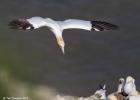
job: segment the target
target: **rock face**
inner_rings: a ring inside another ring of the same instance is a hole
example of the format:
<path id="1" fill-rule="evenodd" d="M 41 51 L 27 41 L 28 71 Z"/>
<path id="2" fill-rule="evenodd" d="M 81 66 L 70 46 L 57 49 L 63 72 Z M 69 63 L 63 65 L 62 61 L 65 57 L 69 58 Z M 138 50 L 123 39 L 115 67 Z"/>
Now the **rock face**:
<path id="1" fill-rule="evenodd" d="M 125 100 L 125 98 L 121 93 L 117 93 L 113 95 L 110 95 L 108 98 L 108 100 Z"/>
<path id="2" fill-rule="evenodd" d="M 126 81 L 122 78 L 119 79 L 118 90 L 116 92 L 112 93 L 106 98 L 106 91 L 105 87 L 106 88 L 104 84 L 104 86 L 100 86 L 100 89 L 98 90 L 92 95 L 88 97 L 82 97 L 66 96 L 62 96 L 58 95 L 56 100 L 140 100 L 140 93 L 136 90 L 135 79 L 133 77 L 129 76 L 126 78 Z"/>
<path id="3" fill-rule="evenodd" d="M 106 97 L 106 89 L 104 88 L 106 88 L 105 84 L 104 86 L 100 86 L 100 89 L 98 90 L 92 95 L 88 97 L 79 97 L 69 96 L 65 96 L 57 95 L 56 97 L 57 99 L 55 100 L 107 100 Z"/>
<path id="4" fill-rule="evenodd" d="M 130 95 L 129 100 L 140 100 L 140 95 L 136 95 L 138 96 L 131 96 Z"/>
<path id="5" fill-rule="evenodd" d="M 67 96 L 63 96 L 57 95 L 57 100 L 107 100 L 105 99 L 101 99 L 93 95 L 93 96 L 88 97 L 84 98 L 86 97 L 79 97 Z"/>

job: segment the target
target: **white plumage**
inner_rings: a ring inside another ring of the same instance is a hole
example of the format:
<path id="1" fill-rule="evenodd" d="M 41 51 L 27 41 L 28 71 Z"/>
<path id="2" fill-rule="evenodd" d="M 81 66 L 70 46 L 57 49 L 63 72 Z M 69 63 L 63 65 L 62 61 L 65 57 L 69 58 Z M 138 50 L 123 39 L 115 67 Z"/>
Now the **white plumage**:
<path id="1" fill-rule="evenodd" d="M 135 80 L 132 76 L 128 76 L 126 79 L 126 82 L 124 86 L 124 92 L 128 94 L 128 97 L 126 97 L 130 99 L 128 100 L 140 100 L 140 94 L 136 89 Z"/>
<path id="2" fill-rule="evenodd" d="M 129 100 L 140 100 L 140 95 L 136 95 L 138 96 L 131 96 L 130 95 Z"/>
<path id="3" fill-rule="evenodd" d="M 136 91 L 135 79 L 133 77 L 129 76 L 126 78 L 126 81 L 124 87 L 124 92 L 128 94 L 130 94 L 135 91 Z"/>
<path id="4" fill-rule="evenodd" d="M 56 21 L 59 25 L 62 30 L 67 29 L 80 29 L 89 30 L 89 32 L 92 28 L 92 26 L 90 22 L 91 21 L 87 21 L 75 19 L 67 19 L 69 20 L 61 21 Z"/>
<path id="5" fill-rule="evenodd" d="M 35 17 L 31 17 L 33 18 L 25 19 L 20 19 L 11 21 L 9 24 L 11 27 L 11 28 L 18 29 L 22 29 L 26 30 L 31 29 L 35 29 L 46 26 L 47 27 L 51 28 L 50 29 L 54 34 L 56 36 L 57 42 L 61 49 L 64 55 L 64 51 L 65 43 L 62 36 L 63 30 L 68 29 L 82 29 L 90 31 L 92 30 L 93 31 L 99 31 L 112 30 L 117 29 L 117 26 L 106 22 L 100 21 L 88 21 L 76 19 L 70 19 L 62 21 L 54 21 L 53 19 L 49 18 Z"/>

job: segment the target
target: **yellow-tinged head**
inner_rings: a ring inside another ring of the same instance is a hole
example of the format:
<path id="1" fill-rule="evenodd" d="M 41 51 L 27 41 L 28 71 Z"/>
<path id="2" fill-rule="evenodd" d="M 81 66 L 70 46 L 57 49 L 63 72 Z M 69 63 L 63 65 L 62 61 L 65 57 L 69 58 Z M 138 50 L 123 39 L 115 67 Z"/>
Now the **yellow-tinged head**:
<path id="1" fill-rule="evenodd" d="M 60 47 L 63 54 L 65 54 L 65 49 L 64 51 L 65 43 L 63 39 L 63 37 L 55 37 L 57 38 L 57 42 L 59 46 Z"/>

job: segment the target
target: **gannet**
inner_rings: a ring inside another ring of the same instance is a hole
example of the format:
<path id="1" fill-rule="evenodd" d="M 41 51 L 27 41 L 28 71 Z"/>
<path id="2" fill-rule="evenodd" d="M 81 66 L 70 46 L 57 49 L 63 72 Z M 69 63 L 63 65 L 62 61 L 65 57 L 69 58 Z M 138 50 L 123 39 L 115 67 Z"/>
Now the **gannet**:
<path id="1" fill-rule="evenodd" d="M 15 29 L 29 30 L 30 29 L 37 29 L 41 27 L 45 27 L 43 26 L 49 27 L 49 28 L 54 34 L 57 40 L 57 42 L 61 49 L 63 54 L 65 54 L 64 47 L 65 47 L 65 43 L 63 38 L 62 36 L 63 30 L 68 29 L 81 29 L 91 31 L 101 31 L 114 30 L 118 28 L 118 26 L 111 24 L 107 22 L 101 21 L 89 21 L 77 19 L 69 19 L 62 21 L 56 21 L 50 18 L 34 17 L 30 17 L 32 18 L 24 19 L 19 19 L 13 20 L 10 22 L 9 23 L 10 28 Z"/>
<path id="2" fill-rule="evenodd" d="M 135 79 L 131 76 L 129 76 L 126 78 L 126 82 L 124 86 L 124 92 L 128 94 L 131 94 L 136 91 Z"/>
<path id="3" fill-rule="evenodd" d="M 88 98 L 92 98 L 89 100 L 95 100 L 93 99 L 98 100 L 106 100 L 107 99 L 106 94 L 106 87 L 105 83 L 102 87 L 102 85 L 100 85 L 100 89 L 95 92 L 94 95 L 93 95 Z"/>
<path id="4" fill-rule="evenodd" d="M 126 82 L 124 86 L 124 91 L 127 95 L 128 93 L 128 97 L 135 96 L 140 96 L 140 94 L 136 89 L 135 80 L 132 76 L 128 76 L 126 79 Z M 140 99 L 140 98 L 139 97 L 139 99 Z"/>
<path id="5" fill-rule="evenodd" d="M 123 89 L 125 82 L 124 78 L 120 78 L 119 80 L 118 89 L 116 92 L 109 94 L 107 98 L 110 100 L 124 100 L 125 96 L 123 96 L 122 91 L 123 93 Z"/>

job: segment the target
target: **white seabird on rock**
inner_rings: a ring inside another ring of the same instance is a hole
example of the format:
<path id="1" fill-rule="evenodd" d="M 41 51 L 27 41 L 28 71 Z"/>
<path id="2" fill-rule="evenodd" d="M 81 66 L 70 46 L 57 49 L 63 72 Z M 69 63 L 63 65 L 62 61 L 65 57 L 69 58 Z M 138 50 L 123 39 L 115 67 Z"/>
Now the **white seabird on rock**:
<path id="1" fill-rule="evenodd" d="M 123 100 L 124 98 L 125 97 L 121 94 L 123 91 L 123 89 L 125 82 L 124 78 L 120 78 L 119 81 L 118 90 L 116 92 L 109 94 L 107 98 L 110 100 Z"/>
<path id="2" fill-rule="evenodd" d="M 64 50 L 65 45 L 64 38 L 63 40 L 62 34 L 63 30 L 68 29 L 82 29 L 90 31 L 100 31 L 113 30 L 119 28 L 115 25 L 111 24 L 107 22 L 101 21 L 88 21 L 76 19 L 69 19 L 62 21 L 56 21 L 50 18 L 34 17 L 27 19 L 22 19 L 14 20 L 9 23 L 9 27 L 10 25 L 12 29 L 21 29 L 25 30 L 32 29 L 36 29 L 42 27 L 49 27 L 50 29 L 54 34 L 56 36 L 57 42 L 61 49 L 64 55 L 65 51 Z"/>
<path id="3" fill-rule="evenodd" d="M 126 79 L 126 81 L 124 87 L 124 92 L 128 94 L 129 95 L 133 95 L 134 96 L 139 95 L 139 93 L 136 89 L 135 80 L 132 76 L 128 76 Z"/>
<path id="4" fill-rule="evenodd" d="M 140 100 L 140 94 L 136 89 L 135 80 L 132 76 L 128 76 L 126 79 L 126 81 L 124 87 L 124 92 L 129 95 L 128 96 L 127 98 L 130 100 Z"/>

